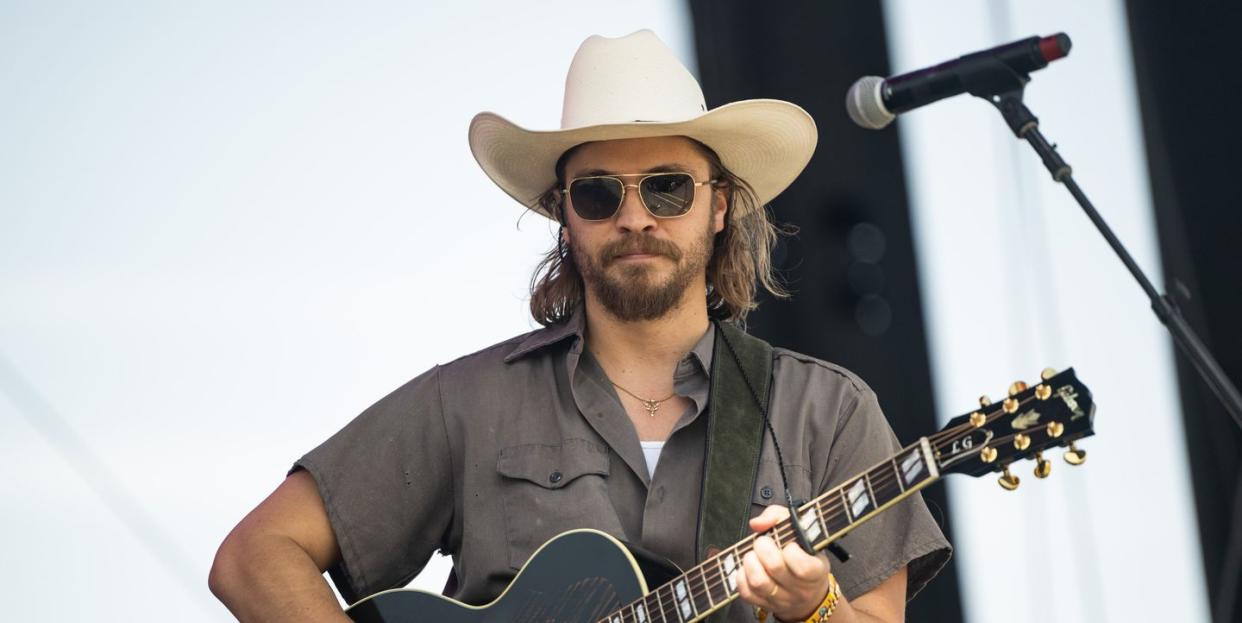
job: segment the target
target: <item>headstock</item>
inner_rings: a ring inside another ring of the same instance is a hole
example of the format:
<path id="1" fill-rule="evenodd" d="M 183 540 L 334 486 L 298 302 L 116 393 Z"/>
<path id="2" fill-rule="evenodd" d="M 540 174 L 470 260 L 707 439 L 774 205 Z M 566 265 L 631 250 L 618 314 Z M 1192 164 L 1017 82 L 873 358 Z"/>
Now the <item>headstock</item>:
<path id="1" fill-rule="evenodd" d="M 1094 434 L 1092 423 L 1095 408 L 1089 389 L 1078 381 L 1070 367 L 1059 373 L 1047 368 L 1041 374 L 1041 382 L 1032 387 L 1021 381 L 1011 384 L 1006 399 L 995 403 L 985 396 L 980 398 L 980 408 L 952 419 L 937 433 L 929 438 L 941 473 L 961 473 L 977 477 L 992 472 L 1002 472 L 998 482 L 1006 490 L 1018 488 L 1019 479 L 1008 471 L 1010 463 L 1029 458 L 1036 458 L 1035 477 L 1044 478 L 1051 473 L 1051 463 L 1041 455 L 1045 449 L 1060 446 L 1068 446 L 1063 458 L 1073 466 L 1085 462 L 1086 452 L 1076 447 L 1077 440 Z"/>

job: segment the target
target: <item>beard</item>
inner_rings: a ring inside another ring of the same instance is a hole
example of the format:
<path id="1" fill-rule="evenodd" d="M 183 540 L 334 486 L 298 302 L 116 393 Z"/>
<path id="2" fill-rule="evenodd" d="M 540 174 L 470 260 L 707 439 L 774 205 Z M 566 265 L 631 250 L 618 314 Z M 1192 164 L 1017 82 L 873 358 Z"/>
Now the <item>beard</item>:
<path id="1" fill-rule="evenodd" d="M 585 286 L 616 319 L 626 322 L 652 320 L 662 317 L 678 306 L 687 289 L 698 278 L 703 277 L 713 250 L 714 234 L 709 221 L 702 235 L 684 251 L 673 243 L 644 234 L 628 234 L 619 240 L 606 244 L 594 256 L 576 245 L 570 245 L 574 260 L 580 269 Z M 635 253 L 653 254 L 672 260 L 675 266 L 672 273 L 661 280 L 658 269 L 658 259 L 653 262 L 619 263 L 621 256 Z"/>

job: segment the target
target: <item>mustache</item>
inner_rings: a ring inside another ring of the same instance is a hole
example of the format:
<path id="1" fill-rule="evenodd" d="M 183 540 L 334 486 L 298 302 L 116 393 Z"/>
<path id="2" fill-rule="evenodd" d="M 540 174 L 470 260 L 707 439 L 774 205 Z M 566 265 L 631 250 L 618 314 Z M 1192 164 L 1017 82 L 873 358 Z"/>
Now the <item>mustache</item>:
<path id="1" fill-rule="evenodd" d="M 664 256 L 679 262 L 683 253 L 673 243 L 643 234 L 634 234 L 605 245 L 601 250 L 601 255 L 605 265 L 611 264 L 620 256 L 640 253 Z"/>

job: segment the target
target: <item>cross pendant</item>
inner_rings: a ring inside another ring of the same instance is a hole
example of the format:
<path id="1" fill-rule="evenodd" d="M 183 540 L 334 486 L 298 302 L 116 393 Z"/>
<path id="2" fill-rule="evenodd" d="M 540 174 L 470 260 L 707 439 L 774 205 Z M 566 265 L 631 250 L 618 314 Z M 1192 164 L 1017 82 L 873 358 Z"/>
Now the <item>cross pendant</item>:
<path id="1" fill-rule="evenodd" d="M 642 400 L 647 411 L 650 417 L 654 418 L 659 408 L 662 401 L 650 400 Z"/>

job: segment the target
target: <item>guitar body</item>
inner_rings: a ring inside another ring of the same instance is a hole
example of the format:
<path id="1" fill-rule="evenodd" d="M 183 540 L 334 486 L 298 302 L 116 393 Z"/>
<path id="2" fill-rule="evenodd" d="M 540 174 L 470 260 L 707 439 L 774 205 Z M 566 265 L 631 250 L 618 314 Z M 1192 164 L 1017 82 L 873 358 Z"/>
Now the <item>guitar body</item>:
<path id="1" fill-rule="evenodd" d="M 362 623 L 404 623 L 420 621 L 455 622 L 520 622 L 595 623 L 622 606 L 643 596 L 647 590 L 640 563 L 619 541 L 604 533 L 592 530 L 577 530 L 561 534 L 544 544 L 519 572 L 508 588 L 492 603 L 479 607 L 467 605 L 439 595 L 411 589 L 395 589 L 375 594 L 350 607 L 346 612 L 353 620 Z"/>

